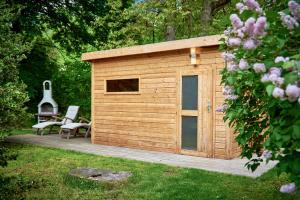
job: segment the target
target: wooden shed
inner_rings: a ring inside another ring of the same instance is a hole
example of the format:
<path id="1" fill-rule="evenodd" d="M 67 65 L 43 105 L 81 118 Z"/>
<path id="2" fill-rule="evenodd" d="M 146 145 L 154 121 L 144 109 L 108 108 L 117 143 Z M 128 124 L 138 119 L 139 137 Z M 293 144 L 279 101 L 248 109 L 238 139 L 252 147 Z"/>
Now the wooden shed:
<path id="1" fill-rule="evenodd" d="M 217 106 L 223 104 L 222 86 L 220 84 L 220 71 L 224 66 L 224 62 L 218 50 L 220 35 L 195 38 L 122 48 L 86 53 L 82 54 L 82 60 L 92 62 L 92 117 L 93 121 L 91 143 L 168 152 L 198 156 L 229 159 L 237 156 L 240 151 L 235 141 L 233 132 L 222 120 L 223 114 L 215 111 Z"/>

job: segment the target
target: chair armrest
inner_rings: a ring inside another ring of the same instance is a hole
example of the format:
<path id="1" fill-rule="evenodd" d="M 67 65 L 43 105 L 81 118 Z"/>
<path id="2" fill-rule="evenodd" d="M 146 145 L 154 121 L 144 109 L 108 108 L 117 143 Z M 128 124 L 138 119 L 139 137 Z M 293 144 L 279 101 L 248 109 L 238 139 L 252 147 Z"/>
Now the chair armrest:
<path id="1" fill-rule="evenodd" d="M 64 119 L 67 119 L 72 121 L 73 122 L 75 120 L 68 117 L 64 117 Z"/>
<path id="2" fill-rule="evenodd" d="M 68 117 L 64 117 L 63 119 L 68 119 L 64 121 L 63 124 L 64 126 L 66 124 L 67 120 L 71 120 L 72 124 L 74 121 L 75 120 Z"/>
<path id="3" fill-rule="evenodd" d="M 80 121 L 80 123 L 84 122 L 88 122 L 89 123 L 91 121 L 83 117 L 79 117 Z"/>

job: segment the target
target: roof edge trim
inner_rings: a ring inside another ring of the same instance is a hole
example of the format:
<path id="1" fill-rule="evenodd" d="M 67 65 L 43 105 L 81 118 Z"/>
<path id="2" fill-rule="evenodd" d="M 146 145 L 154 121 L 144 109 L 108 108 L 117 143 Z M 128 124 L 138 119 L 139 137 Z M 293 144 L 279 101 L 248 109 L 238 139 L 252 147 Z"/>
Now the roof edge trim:
<path id="1" fill-rule="evenodd" d="M 197 47 L 204 47 L 220 45 L 221 44 L 220 39 L 225 36 L 223 35 L 210 35 L 212 36 L 207 36 L 187 39 L 177 40 L 158 43 L 142 45 L 113 49 L 93 52 L 83 53 L 81 59 L 83 61 L 87 61 L 91 62 L 94 60 L 116 57 L 134 55 L 145 54 L 159 52 L 176 50 Z"/>

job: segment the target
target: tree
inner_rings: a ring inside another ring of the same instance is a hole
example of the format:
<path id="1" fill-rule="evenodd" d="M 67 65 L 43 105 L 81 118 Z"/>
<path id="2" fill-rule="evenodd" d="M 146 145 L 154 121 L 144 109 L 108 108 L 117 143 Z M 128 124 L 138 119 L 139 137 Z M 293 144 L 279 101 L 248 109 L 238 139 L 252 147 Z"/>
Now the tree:
<path id="1" fill-rule="evenodd" d="M 180 39 L 195 37 L 202 35 L 218 34 L 222 32 L 225 25 L 229 24 L 229 20 L 223 17 L 232 10 L 233 4 L 228 0 L 211 1 L 195 0 L 171 0 L 167 1 L 163 0 L 145 0 L 135 4 L 129 9 L 134 11 L 137 19 L 134 26 L 139 28 L 141 41 L 140 44 L 151 43 L 169 40 Z"/>
<path id="2" fill-rule="evenodd" d="M 218 11 L 222 9 L 228 4 L 232 1 L 230 0 L 213 0 L 215 1 L 207 0 L 203 0 L 202 3 L 203 7 L 200 18 L 200 24 L 201 24 L 203 28 L 207 28 L 207 26 L 208 26 L 212 23 L 213 17 Z"/>
<path id="3" fill-rule="evenodd" d="M 54 80 L 53 84 L 54 88 L 54 95 L 58 93 L 58 89 L 66 89 L 64 93 L 59 92 L 59 96 L 57 98 L 60 110 L 66 109 L 67 104 L 76 103 L 82 106 L 81 111 L 89 112 L 90 108 L 85 107 L 90 105 L 89 98 L 77 98 L 81 96 L 91 96 L 87 94 L 90 83 L 90 71 L 86 64 L 80 63 L 80 57 L 82 53 L 87 51 L 111 48 L 127 45 L 131 45 L 135 43 L 131 38 L 132 33 L 136 33 L 126 31 L 127 24 L 132 20 L 127 14 L 124 14 L 124 10 L 132 4 L 132 0 L 109 1 L 97 0 L 62 1 L 12 0 L 6 0 L 11 7 L 20 6 L 20 14 L 12 20 L 12 32 L 21 34 L 28 40 L 32 41 L 33 46 L 31 50 L 26 53 L 26 58 L 19 64 L 20 78 L 28 85 L 27 90 L 29 94 L 30 100 L 26 105 L 30 108 L 29 111 L 35 113 L 37 108 L 36 106 L 41 99 L 42 82 L 47 79 Z M 79 88 L 75 81 L 79 81 L 83 84 Z M 78 97 L 72 95 L 77 90 Z M 81 113 L 87 117 L 90 113 Z M 78 100 L 74 102 L 71 97 Z M 63 76 L 59 73 L 65 73 Z M 83 72 L 87 74 L 82 75 Z"/>
<path id="4" fill-rule="evenodd" d="M 13 128 L 21 125 L 25 117 L 27 117 L 26 113 L 26 109 L 23 104 L 28 100 L 28 96 L 25 90 L 25 84 L 19 81 L 18 75 L 18 71 L 17 67 L 20 61 L 25 58 L 24 54 L 30 49 L 29 43 L 25 42 L 21 34 L 17 34 L 11 31 L 11 24 L 13 20 L 14 15 L 12 9 L 7 7 L 3 0 L 0 0 L 0 24 L 1 22 L 0 31 L 0 45 L 1 43 L 0 50 L 0 94 L 0 132 L 2 136 L 6 133 Z"/>
<path id="5" fill-rule="evenodd" d="M 21 60 L 25 59 L 24 53 L 30 49 L 30 45 L 24 41 L 22 35 L 13 33 L 11 30 L 12 21 L 15 15 L 13 9 L 8 7 L 3 0 L 0 0 L 0 49 L 0 120 L 0 167 L 4 167 L 7 166 L 9 160 L 15 159 L 17 155 L 10 154 L 7 149 L 3 144 L 3 140 L 8 134 L 10 130 L 16 127 L 22 126 L 26 117 L 28 116 L 24 104 L 28 100 L 28 96 L 25 90 L 25 84 L 19 81 L 17 66 Z M 0 178 L 1 191 L 0 198 L 10 198 L 13 191 L 11 189 L 10 192 L 4 190 L 9 183 L 11 179 L 1 173 Z"/>
<path id="6" fill-rule="evenodd" d="M 17 33 L 23 32 L 24 35 L 32 39 L 45 34 L 53 40 L 57 42 L 69 52 L 80 52 L 84 49 L 85 45 L 90 45 L 94 46 L 96 39 L 101 40 L 105 40 L 105 30 L 100 33 L 94 33 L 92 28 L 96 18 L 103 16 L 107 13 L 106 0 L 79 0 L 75 1 L 67 0 L 63 1 L 63 0 L 56 1 L 56 0 L 41 1 L 37 0 L 6 0 L 11 7 L 18 5 L 21 7 L 21 12 L 13 23 L 13 31 Z M 51 33 L 47 32 L 51 30 Z"/>
<path id="7" fill-rule="evenodd" d="M 20 79 L 27 85 L 26 91 L 28 92 L 29 100 L 26 104 L 30 113 L 37 113 L 37 104 L 41 101 L 42 97 L 42 84 L 44 80 L 51 80 L 54 74 L 58 73 L 58 69 L 61 67 L 60 60 L 60 52 L 55 46 L 53 41 L 46 38 L 36 37 L 36 39 L 32 42 L 32 46 L 31 51 L 26 54 L 26 59 L 22 60 L 18 66 Z"/>
<path id="8" fill-rule="evenodd" d="M 138 21 L 137 17 L 136 17 L 135 13 L 128 9 L 132 5 L 133 1 L 109 0 L 108 0 L 106 5 L 107 13 L 103 16 L 97 16 L 95 24 L 95 32 L 101 33 L 103 30 L 107 31 L 106 40 L 97 41 L 96 47 L 94 46 L 97 50 L 102 49 L 109 49 L 128 46 L 131 46 L 138 43 L 139 38 L 140 40 L 139 30 L 134 25 L 136 21 Z"/>

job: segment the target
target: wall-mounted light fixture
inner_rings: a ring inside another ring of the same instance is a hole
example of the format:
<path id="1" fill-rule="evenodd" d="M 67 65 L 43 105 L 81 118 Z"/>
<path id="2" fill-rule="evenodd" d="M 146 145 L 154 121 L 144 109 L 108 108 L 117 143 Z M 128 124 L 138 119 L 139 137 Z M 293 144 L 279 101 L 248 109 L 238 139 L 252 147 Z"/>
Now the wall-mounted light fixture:
<path id="1" fill-rule="evenodd" d="M 199 48 L 193 47 L 194 48 L 190 48 L 190 53 L 191 65 L 197 65 L 197 62 L 199 58 L 200 53 L 199 52 Z"/>

